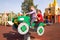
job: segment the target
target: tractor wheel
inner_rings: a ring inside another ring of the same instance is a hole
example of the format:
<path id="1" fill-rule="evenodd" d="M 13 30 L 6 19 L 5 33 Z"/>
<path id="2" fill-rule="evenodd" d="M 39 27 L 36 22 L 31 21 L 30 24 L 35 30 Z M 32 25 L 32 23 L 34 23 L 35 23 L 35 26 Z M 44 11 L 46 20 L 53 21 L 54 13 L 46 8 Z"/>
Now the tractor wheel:
<path id="1" fill-rule="evenodd" d="M 37 33 L 40 37 L 41 36 L 44 34 L 44 27 L 43 26 L 39 26 L 37 29 Z"/>
<path id="2" fill-rule="evenodd" d="M 29 29 L 29 25 L 25 23 L 20 23 L 18 26 L 18 32 L 22 35 L 24 35 L 28 33 Z"/>

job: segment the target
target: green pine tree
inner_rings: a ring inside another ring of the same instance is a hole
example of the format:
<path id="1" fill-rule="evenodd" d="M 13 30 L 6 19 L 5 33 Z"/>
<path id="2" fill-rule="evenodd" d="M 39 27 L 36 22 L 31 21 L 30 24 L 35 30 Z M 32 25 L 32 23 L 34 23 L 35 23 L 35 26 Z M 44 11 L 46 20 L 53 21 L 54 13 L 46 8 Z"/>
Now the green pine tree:
<path id="1" fill-rule="evenodd" d="M 33 0 L 24 0 L 24 3 L 23 1 L 21 8 L 22 6 L 22 12 L 25 13 L 29 12 L 30 8 L 30 6 L 34 6 L 36 8 L 38 7 L 34 5 Z"/>

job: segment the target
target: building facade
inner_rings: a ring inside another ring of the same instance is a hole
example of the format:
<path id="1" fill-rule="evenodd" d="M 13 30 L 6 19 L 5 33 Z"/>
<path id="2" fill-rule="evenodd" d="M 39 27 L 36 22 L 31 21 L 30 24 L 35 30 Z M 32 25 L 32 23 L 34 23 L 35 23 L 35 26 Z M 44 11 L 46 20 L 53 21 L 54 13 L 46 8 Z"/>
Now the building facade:
<path id="1" fill-rule="evenodd" d="M 49 4 L 49 7 L 45 9 L 44 18 L 50 20 L 51 23 L 55 23 L 59 22 L 58 19 L 59 21 L 59 16 L 60 8 L 58 6 L 57 0 L 54 0 L 54 2 Z"/>

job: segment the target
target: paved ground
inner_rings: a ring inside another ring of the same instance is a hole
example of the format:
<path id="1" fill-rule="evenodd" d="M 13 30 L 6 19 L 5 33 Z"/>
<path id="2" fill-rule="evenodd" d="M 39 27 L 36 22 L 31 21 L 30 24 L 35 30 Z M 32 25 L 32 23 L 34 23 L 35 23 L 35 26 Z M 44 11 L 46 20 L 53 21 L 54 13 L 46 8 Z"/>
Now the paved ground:
<path id="1" fill-rule="evenodd" d="M 36 38 L 35 40 L 60 40 L 60 24 L 53 24 L 55 25 L 46 26 L 45 29 L 45 34 L 43 36 L 39 36 L 35 33 L 30 34 Z"/>
<path id="2" fill-rule="evenodd" d="M 31 40 L 60 40 L 60 24 L 56 23 L 58 24 L 55 24 L 48 26 L 45 27 L 45 32 L 43 36 L 38 36 L 36 32 L 31 32 Z M 13 30 L 12 31 L 12 27 L 10 26 L 5 26 L 7 27 L 3 26 L 0 25 L 0 40 L 23 40 L 24 39 L 22 35 L 20 35 Z M 12 32 L 14 33 L 11 33 Z"/>

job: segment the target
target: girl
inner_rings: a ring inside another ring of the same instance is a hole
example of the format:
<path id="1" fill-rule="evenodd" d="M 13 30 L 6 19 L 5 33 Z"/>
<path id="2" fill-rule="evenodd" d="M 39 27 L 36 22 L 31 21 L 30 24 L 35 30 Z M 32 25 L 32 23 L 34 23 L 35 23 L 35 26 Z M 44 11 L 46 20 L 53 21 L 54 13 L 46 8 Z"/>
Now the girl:
<path id="1" fill-rule="evenodd" d="M 41 10 L 37 10 L 37 14 L 38 12 L 37 17 L 38 22 L 43 22 L 43 18 L 41 12 L 42 14 Z"/>
<path id="2" fill-rule="evenodd" d="M 30 9 L 31 11 L 26 14 L 30 14 L 31 21 L 30 19 L 31 22 L 31 26 L 32 24 L 36 19 L 37 15 L 36 14 L 36 10 L 33 5 L 32 7 L 31 5 Z"/>

